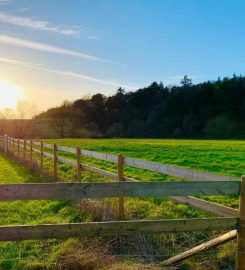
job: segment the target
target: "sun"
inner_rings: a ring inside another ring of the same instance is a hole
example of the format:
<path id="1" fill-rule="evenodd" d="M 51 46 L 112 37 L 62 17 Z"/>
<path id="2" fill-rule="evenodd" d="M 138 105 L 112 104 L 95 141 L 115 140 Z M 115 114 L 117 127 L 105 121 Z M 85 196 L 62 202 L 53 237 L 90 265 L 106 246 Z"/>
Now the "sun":
<path id="1" fill-rule="evenodd" d="M 16 106 L 17 101 L 20 99 L 22 95 L 22 91 L 20 87 L 14 84 L 10 83 L 6 81 L 0 80 L 0 109 L 6 108 L 10 108 L 14 109 Z"/>

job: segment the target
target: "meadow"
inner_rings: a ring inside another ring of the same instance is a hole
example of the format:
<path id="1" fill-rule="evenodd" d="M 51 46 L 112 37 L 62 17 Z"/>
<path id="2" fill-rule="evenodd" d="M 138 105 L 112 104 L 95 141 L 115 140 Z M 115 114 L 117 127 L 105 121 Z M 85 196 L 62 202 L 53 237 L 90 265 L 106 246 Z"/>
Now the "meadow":
<path id="1" fill-rule="evenodd" d="M 138 158 L 162 163 L 166 164 L 170 164 L 207 171 L 228 175 L 241 176 L 245 169 L 245 163 L 244 159 L 245 155 L 245 140 L 183 140 L 139 139 L 54 139 L 44 140 L 44 141 L 61 145 L 96 151 L 98 152 L 115 153 L 113 154 L 121 153 L 126 156 Z"/>
<path id="2" fill-rule="evenodd" d="M 182 140 L 108 139 L 58 139 L 56 140 L 45 140 L 46 142 L 66 146 L 75 147 L 79 146 L 83 149 L 109 153 L 121 153 L 127 156 L 206 171 L 239 177 L 245 172 L 245 141 L 212 141 Z M 46 241 L 36 241 L 10 242 L 0 243 L 0 269 L 76 269 L 116 269 L 162 269 L 157 266 L 140 263 L 145 257 L 140 255 L 137 260 L 125 259 L 118 259 L 117 255 L 124 251 L 110 250 L 110 255 L 104 253 L 105 247 L 105 239 L 84 241 L 76 238 L 63 241 L 52 240 Z M 22 202 L 0 203 L 0 225 L 27 224 L 56 223 L 94 221 L 116 219 L 117 200 L 102 200 L 94 202 L 40 201 Z M 211 215 L 177 203 L 164 198 L 155 197 L 151 198 L 126 199 L 126 219 L 158 219 L 162 218 L 203 217 Z M 234 261 L 234 247 L 231 242 L 216 249 L 211 257 L 207 253 L 197 258 L 187 260 L 179 269 L 204 269 L 212 264 L 212 269 L 225 269 L 224 264 L 231 265 Z M 0 155 L 0 183 L 45 182 L 47 178 L 31 171 L 5 156 Z M 170 256 L 169 249 L 175 246 L 180 251 L 212 237 L 216 233 L 201 234 L 197 232 L 193 235 L 187 234 L 161 236 L 165 244 L 165 256 Z M 126 167 L 125 174 L 130 177 L 144 181 L 182 180 L 176 178 L 134 168 Z M 75 170 L 64 164 L 59 164 L 59 176 L 62 181 L 75 181 Z M 115 164 L 98 160 L 80 157 L 82 161 L 110 171 L 116 171 Z M 206 198 L 233 207 L 237 207 L 239 201 L 234 197 L 215 196 Z M 107 181 L 102 177 L 86 172 L 82 172 L 82 181 Z M 145 237 L 143 245 L 138 238 L 133 240 L 140 245 L 146 249 L 137 253 L 141 254 L 148 251 Z M 72 154 L 61 153 L 59 154 L 72 159 Z M 48 169 L 51 161 L 45 160 L 45 165 Z M 156 241 L 150 240 L 151 247 L 156 246 Z M 105 259 L 102 265 L 100 257 Z M 71 260 L 75 264 L 71 267 Z"/>

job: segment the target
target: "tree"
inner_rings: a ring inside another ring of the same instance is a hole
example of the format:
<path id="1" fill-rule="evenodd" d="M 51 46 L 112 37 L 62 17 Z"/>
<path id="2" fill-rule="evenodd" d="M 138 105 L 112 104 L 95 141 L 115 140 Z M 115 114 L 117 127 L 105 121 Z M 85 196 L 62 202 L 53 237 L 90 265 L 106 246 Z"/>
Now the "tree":
<path id="1" fill-rule="evenodd" d="M 107 97 L 101 94 L 96 94 L 89 98 L 83 98 L 69 104 L 63 104 L 59 107 L 50 109 L 40 116 L 55 122 L 55 126 L 61 136 L 68 137 L 85 136 L 96 137 L 100 136 L 141 137 L 153 137 L 157 138 L 182 137 L 188 138 L 209 136 L 221 137 L 225 134 L 226 137 L 245 137 L 245 77 L 239 76 L 228 77 L 214 81 L 209 81 L 195 85 L 186 74 L 181 82 L 181 86 L 166 87 L 161 83 L 154 82 L 148 86 L 137 90 L 133 92 L 126 92 L 121 87 L 116 91 L 114 95 Z M 222 125 L 227 126 L 222 129 Z"/>
<path id="2" fill-rule="evenodd" d="M 23 138 L 29 137 L 31 138 L 33 137 L 34 127 L 36 119 L 37 113 L 38 115 L 38 110 L 35 104 L 33 104 L 27 101 L 18 101 L 17 104 L 15 112 L 15 117 L 17 120 L 15 128 L 15 131 L 13 135 L 14 137 Z"/>
<path id="3" fill-rule="evenodd" d="M 228 115 L 220 115 L 208 121 L 204 131 L 205 131 L 205 133 L 206 137 L 211 138 L 235 138 L 237 135 L 236 128 L 237 130 L 237 123 Z"/>
<path id="4" fill-rule="evenodd" d="M 29 137 L 29 138 L 33 137 L 34 127 L 36 119 L 36 116 L 38 113 L 37 107 L 33 104 L 26 101 L 18 101 L 15 109 L 6 108 L 0 111 L 0 132 L 3 136 L 3 134 L 7 134 L 10 136 L 18 138 L 24 138 Z"/>
<path id="5" fill-rule="evenodd" d="M 190 77 L 189 79 L 187 75 L 183 76 L 185 77 L 180 81 L 180 83 L 184 88 L 189 87 L 192 85 L 192 80 Z"/>

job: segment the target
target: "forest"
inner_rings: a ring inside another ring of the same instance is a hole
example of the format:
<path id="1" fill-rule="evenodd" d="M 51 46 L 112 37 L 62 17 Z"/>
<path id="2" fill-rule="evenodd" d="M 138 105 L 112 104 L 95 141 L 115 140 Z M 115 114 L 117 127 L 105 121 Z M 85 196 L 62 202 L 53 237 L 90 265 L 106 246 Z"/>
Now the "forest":
<path id="1" fill-rule="evenodd" d="M 58 137 L 62 138 L 71 137 L 89 137 L 96 138 L 101 137 L 110 138 L 114 137 L 139 138 L 233 138 L 245 138 L 245 77 L 241 75 L 236 77 L 235 73 L 232 78 L 226 77 L 222 79 L 219 78 L 215 81 L 209 81 L 197 84 L 192 84 L 192 80 L 186 75 L 181 81 L 179 86 L 164 86 L 162 82 L 158 83 L 154 82 L 150 85 L 133 92 L 126 92 L 120 87 L 113 96 L 106 96 L 100 93 L 96 94 L 89 98 L 82 98 L 72 102 L 65 101 L 61 106 L 51 108 L 37 116 L 35 120 L 45 120 L 49 122 L 50 127 Z"/>

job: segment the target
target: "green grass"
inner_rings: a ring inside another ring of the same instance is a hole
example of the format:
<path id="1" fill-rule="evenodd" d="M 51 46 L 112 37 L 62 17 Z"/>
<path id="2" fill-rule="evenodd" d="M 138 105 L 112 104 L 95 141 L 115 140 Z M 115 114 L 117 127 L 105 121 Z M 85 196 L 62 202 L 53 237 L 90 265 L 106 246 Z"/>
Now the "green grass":
<path id="1" fill-rule="evenodd" d="M 45 140 L 46 142 L 73 147 L 79 146 L 83 149 L 109 153 L 121 153 L 126 156 L 180 166 L 227 175 L 240 177 L 245 171 L 245 141 L 226 141 L 172 140 L 108 139 L 58 139 L 56 140 Z M 104 219 L 101 215 L 102 210 L 79 207 L 67 201 L 40 201 L 22 202 L 0 202 L 0 225 L 27 224 L 56 223 L 91 221 Z M 57 269 L 55 263 L 61 254 L 69 253 L 78 242 L 78 240 L 57 241 L 51 240 L 47 241 L 29 241 L 0 243 L 0 270 L 21 269 L 42 269 L 40 265 L 45 265 L 47 269 Z M 192 217 L 202 217 L 209 216 L 207 213 L 193 209 L 181 204 L 176 204 L 169 200 L 159 197 L 126 199 L 126 211 L 128 219 L 150 219 Z M 42 182 L 47 179 L 34 173 L 6 157 L 0 154 L 0 183 L 15 183 Z M 145 181 L 151 181 L 182 180 L 173 177 L 130 167 L 126 167 L 125 174 L 130 177 Z M 76 173 L 74 169 L 64 164 L 59 164 L 59 178 L 65 181 L 76 181 Z M 116 164 L 99 160 L 81 157 L 81 161 L 116 173 Z M 238 207 L 238 201 L 236 197 L 213 196 L 206 198 L 233 207 Z M 108 181 L 108 179 L 86 172 L 82 172 L 83 181 Z M 230 258 L 225 247 L 220 251 L 215 255 Z M 45 166 L 47 171 L 51 170 L 53 162 L 45 158 Z M 115 212 L 117 200 L 110 200 L 112 210 L 115 218 Z M 195 269 L 194 261 L 189 260 L 188 269 Z M 61 153 L 60 154 L 68 158 L 74 158 L 72 154 Z M 216 263 L 214 269 L 221 269 Z M 124 269 L 127 269 L 125 264 Z"/>
<path id="2" fill-rule="evenodd" d="M 58 139 L 56 140 L 44 140 L 49 143 L 56 143 L 59 145 L 74 147 L 78 146 L 83 149 L 115 154 L 120 153 L 124 154 L 125 156 L 167 164 L 170 164 L 193 169 L 225 175 L 239 177 L 245 173 L 245 140 L 177 140 L 143 139 L 101 139 L 97 140 L 93 139 Z M 132 178 L 143 181 L 153 181 L 182 180 L 174 177 L 130 167 L 125 167 L 125 175 Z M 82 157 L 81 161 L 86 163 L 109 171 L 116 172 L 116 164 L 99 160 Z M 238 202 L 237 197 L 210 196 L 205 198 L 231 207 L 238 207 Z M 60 171 L 61 177 L 64 169 L 66 177 L 70 181 L 74 181 L 75 177 L 75 171 L 70 169 L 69 166 L 63 164 Z M 83 181 L 107 180 L 97 175 L 95 179 L 91 179 L 91 173 L 83 172 Z M 60 155 L 69 158 L 75 158 L 72 154 L 60 152 Z"/>
<path id="3" fill-rule="evenodd" d="M 214 172 L 226 175 L 236 176 L 240 177 L 245 171 L 245 141 L 241 140 L 179 140 L 133 139 L 101 139 L 97 140 L 93 139 L 58 139 L 54 140 L 44 140 L 50 143 L 56 143 L 60 145 L 74 147 L 80 146 L 83 149 L 109 153 L 121 153 L 126 156 L 163 163 L 170 164 L 207 171 Z"/>
<path id="4" fill-rule="evenodd" d="M 30 201 L 28 202 L 20 201 L 14 202 L 0 202 L 0 225 L 34 224 L 51 223 L 77 222 L 81 221 L 82 214 L 81 210 L 74 207 L 67 201 Z M 27 269 L 25 265 L 30 264 L 35 260 L 41 261 L 46 260 L 47 255 L 57 250 L 61 241 L 49 240 L 51 241 L 32 241 L 10 242 L 2 242 L 0 245 L 0 269 L 8 270 L 9 269 Z M 15 183 L 44 182 L 44 179 L 37 174 L 30 172 L 30 170 L 20 165 L 16 162 L 3 155 L 0 155 L 0 184 Z"/>

